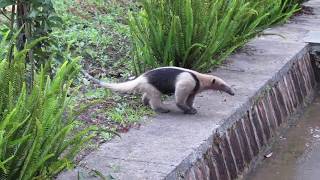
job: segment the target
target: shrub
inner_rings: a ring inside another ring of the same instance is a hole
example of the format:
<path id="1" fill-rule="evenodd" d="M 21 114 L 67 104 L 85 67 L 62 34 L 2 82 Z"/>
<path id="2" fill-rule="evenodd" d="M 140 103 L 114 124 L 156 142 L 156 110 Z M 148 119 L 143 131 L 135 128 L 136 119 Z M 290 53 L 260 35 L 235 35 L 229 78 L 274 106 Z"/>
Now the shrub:
<path id="1" fill-rule="evenodd" d="M 74 131 L 75 125 L 72 114 L 68 113 L 67 109 L 68 101 L 68 90 L 74 76 L 78 72 L 77 59 L 70 62 L 65 62 L 57 71 L 53 79 L 48 76 L 44 67 L 36 74 L 32 84 L 28 84 L 25 66 L 25 58 L 27 53 L 40 39 L 25 46 L 24 50 L 18 51 L 15 47 L 13 53 L 13 61 L 9 62 L 6 56 L 1 56 L 0 63 L 0 179 L 46 179 L 52 177 L 65 168 L 72 166 L 72 162 L 76 154 L 85 142 L 92 138 L 93 134 L 89 135 L 89 131 L 95 128 L 88 128 L 78 132 Z M 0 55 L 6 54 L 5 50 L 0 47 Z M 6 43 L 1 42 L 2 46 Z M 5 35 L 4 39 L 8 38 Z"/>
<path id="2" fill-rule="evenodd" d="M 15 43 L 15 47 L 19 50 L 23 48 L 25 43 L 30 42 L 34 40 L 44 36 L 48 37 L 53 30 L 54 27 L 60 27 L 62 24 L 62 20 L 57 14 L 53 6 L 52 0 L 0 0 L 0 17 L 2 21 L 0 28 L 6 27 L 12 32 L 19 30 L 18 37 L 14 39 Z M 39 68 L 49 62 L 46 61 L 53 58 L 51 57 L 56 55 L 56 51 L 52 48 L 56 45 L 57 41 L 53 38 L 47 38 L 37 43 L 35 48 L 29 50 L 26 59 L 27 64 L 31 67 L 30 81 L 32 82 L 34 78 L 33 71 L 41 69 Z M 9 61 L 11 61 L 13 46 L 9 51 Z M 62 54 L 62 51 L 58 52 Z"/>
<path id="3" fill-rule="evenodd" d="M 171 65 L 184 67 L 203 71 L 221 63 L 225 58 L 229 54 L 242 45 L 250 38 L 271 24 L 283 21 L 292 15 L 298 9 L 297 5 L 293 5 L 294 0 L 263 0 L 258 1 L 254 0 L 173 0 L 141 0 L 143 10 L 139 13 L 135 15 L 131 15 L 130 22 L 130 27 L 132 35 L 134 61 L 134 68 L 137 74 L 142 72 L 149 68 Z"/>

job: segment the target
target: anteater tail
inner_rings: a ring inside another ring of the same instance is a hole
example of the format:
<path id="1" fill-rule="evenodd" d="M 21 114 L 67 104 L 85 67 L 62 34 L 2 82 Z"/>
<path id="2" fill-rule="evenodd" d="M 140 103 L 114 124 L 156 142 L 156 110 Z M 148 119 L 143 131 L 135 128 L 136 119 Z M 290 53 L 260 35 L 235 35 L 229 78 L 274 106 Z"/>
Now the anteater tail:
<path id="1" fill-rule="evenodd" d="M 114 90 L 112 91 L 122 92 L 124 93 L 134 91 L 140 82 L 140 78 L 137 78 L 137 79 L 125 82 L 119 83 L 107 83 L 101 82 L 100 85 L 109 89 Z"/>
<path id="2" fill-rule="evenodd" d="M 82 70 L 81 72 L 90 80 L 99 85 L 106 88 L 110 89 L 114 91 L 121 92 L 129 92 L 135 90 L 135 89 L 138 85 L 140 82 L 142 77 L 139 77 L 133 80 L 125 82 L 119 83 L 109 83 L 103 82 L 93 77 L 86 72 Z"/>

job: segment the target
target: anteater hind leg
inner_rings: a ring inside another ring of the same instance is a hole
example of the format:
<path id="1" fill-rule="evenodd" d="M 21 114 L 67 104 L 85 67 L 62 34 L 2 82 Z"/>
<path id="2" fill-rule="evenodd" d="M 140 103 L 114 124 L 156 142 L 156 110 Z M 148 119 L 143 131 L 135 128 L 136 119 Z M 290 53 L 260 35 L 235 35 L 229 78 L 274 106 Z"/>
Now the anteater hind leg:
<path id="1" fill-rule="evenodd" d="M 147 95 L 147 93 L 144 93 L 142 96 L 142 101 L 145 106 L 148 106 L 150 101 L 150 100 Z"/>
<path id="2" fill-rule="evenodd" d="M 190 106 L 190 102 L 192 105 L 193 101 L 193 98 L 189 96 L 194 93 L 192 92 L 194 88 L 195 87 L 190 86 L 190 81 L 185 83 L 182 82 L 178 84 L 177 83 L 175 93 L 176 103 L 177 107 L 178 107 L 186 114 L 196 114 L 197 112 L 198 111 Z M 189 84 L 187 84 L 188 82 Z"/>
<path id="3" fill-rule="evenodd" d="M 154 111 L 161 113 L 167 113 L 170 111 L 164 107 L 164 105 L 161 100 L 161 94 L 157 89 L 152 86 L 147 86 L 149 87 L 145 87 L 143 96 L 143 100 L 144 104 L 148 99 L 148 103 Z"/>
<path id="4" fill-rule="evenodd" d="M 157 112 L 162 113 L 168 113 L 169 111 L 168 109 L 164 108 L 164 106 L 162 102 L 161 101 L 160 96 L 158 97 L 153 96 L 150 100 L 149 102 L 152 109 Z"/>

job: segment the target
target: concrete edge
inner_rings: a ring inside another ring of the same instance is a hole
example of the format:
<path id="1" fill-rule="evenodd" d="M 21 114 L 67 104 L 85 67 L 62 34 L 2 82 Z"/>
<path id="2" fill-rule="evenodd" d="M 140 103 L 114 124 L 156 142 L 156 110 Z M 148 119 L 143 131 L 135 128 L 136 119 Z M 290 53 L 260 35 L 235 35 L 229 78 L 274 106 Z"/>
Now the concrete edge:
<path id="1" fill-rule="evenodd" d="M 205 179 L 210 177 L 210 179 L 234 179 L 240 177 L 246 172 L 254 166 L 255 162 L 264 151 L 267 146 L 277 134 L 278 131 L 287 123 L 289 118 L 296 113 L 304 106 L 313 95 L 316 84 L 316 80 L 311 63 L 309 52 L 311 47 L 307 45 L 296 55 L 271 79 L 263 86 L 256 93 L 247 103 L 240 108 L 227 119 L 208 140 L 197 149 L 197 151 L 190 155 L 168 175 L 164 179 Z"/>

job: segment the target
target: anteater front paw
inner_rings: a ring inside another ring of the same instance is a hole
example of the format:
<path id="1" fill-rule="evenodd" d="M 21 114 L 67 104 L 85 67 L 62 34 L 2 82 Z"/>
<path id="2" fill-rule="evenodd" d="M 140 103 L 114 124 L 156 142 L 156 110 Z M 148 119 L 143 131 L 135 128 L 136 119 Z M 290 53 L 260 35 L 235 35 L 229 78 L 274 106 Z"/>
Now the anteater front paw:
<path id="1" fill-rule="evenodd" d="M 170 111 L 170 110 L 163 108 L 159 108 L 155 109 L 156 112 L 161 113 L 169 113 Z"/>
<path id="2" fill-rule="evenodd" d="M 184 110 L 184 114 L 196 114 L 197 112 L 198 111 L 194 108 L 190 108 L 192 109 L 189 109 L 185 111 Z"/>

